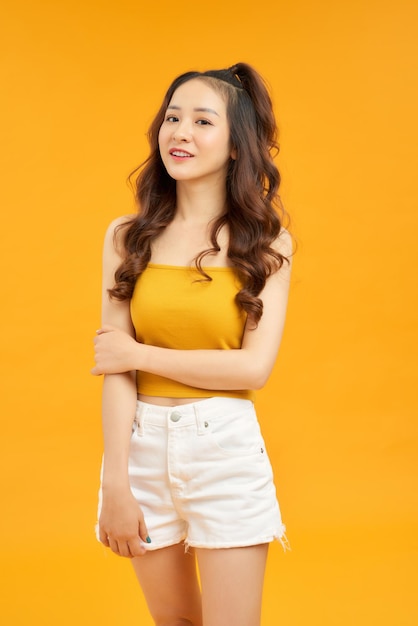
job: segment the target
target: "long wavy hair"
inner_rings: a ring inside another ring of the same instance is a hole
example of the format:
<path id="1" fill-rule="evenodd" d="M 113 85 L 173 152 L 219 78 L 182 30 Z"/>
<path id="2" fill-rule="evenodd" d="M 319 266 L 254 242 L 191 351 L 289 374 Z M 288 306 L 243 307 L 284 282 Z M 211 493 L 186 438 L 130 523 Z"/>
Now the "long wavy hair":
<path id="1" fill-rule="evenodd" d="M 226 210 L 211 224 L 210 239 L 211 247 L 200 252 L 193 262 L 204 280 L 212 280 L 202 267 L 205 257 L 220 250 L 217 239 L 221 229 L 226 225 L 229 233 L 228 259 L 240 279 L 242 287 L 235 297 L 238 305 L 256 325 L 262 314 L 262 302 L 259 296 L 269 276 L 289 259 L 272 247 L 282 229 L 285 213 L 278 194 L 280 175 L 273 159 L 278 154 L 277 129 L 271 99 L 262 77 L 249 64 L 239 63 L 227 69 L 202 72 L 194 71 L 182 74 L 172 82 L 148 131 L 150 153 L 147 159 L 131 174 L 139 213 L 122 225 L 125 257 L 115 274 L 115 284 L 108 294 L 118 300 L 131 299 L 137 279 L 150 261 L 152 242 L 174 218 L 176 207 L 176 181 L 167 173 L 159 152 L 158 137 L 169 104 L 176 89 L 186 82 L 196 78 L 205 82 L 222 96 L 226 103 L 231 146 L 235 158 L 229 161 L 226 182 Z"/>

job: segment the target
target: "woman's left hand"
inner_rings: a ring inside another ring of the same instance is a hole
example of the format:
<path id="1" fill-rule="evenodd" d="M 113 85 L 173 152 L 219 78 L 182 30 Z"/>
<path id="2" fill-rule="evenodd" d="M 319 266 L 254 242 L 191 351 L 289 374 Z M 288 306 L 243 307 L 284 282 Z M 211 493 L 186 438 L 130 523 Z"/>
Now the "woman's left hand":
<path id="1" fill-rule="evenodd" d="M 99 329 L 94 340 L 95 348 L 95 359 L 96 365 L 91 371 L 92 375 L 113 374 L 122 373 L 135 370 L 135 353 L 138 348 L 138 343 L 131 335 L 112 326 L 107 325 Z"/>

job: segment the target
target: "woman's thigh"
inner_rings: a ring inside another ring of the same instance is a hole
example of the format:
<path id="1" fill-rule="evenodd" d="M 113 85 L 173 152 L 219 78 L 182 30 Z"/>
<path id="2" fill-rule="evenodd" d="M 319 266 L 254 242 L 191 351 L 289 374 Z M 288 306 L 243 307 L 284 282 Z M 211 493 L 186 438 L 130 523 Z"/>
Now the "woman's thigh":
<path id="1" fill-rule="evenodd" d="M 201 605 L 201 596 L 196 571 L 195 555 L 192 550 L 186 553 L 183 542 L 169 547 L 147 552 L 145 556 L 132 559 L 132 564 L 148 605 L 151 614 L 157 626 L 162 625 L 175 626 L 179 625 L 202 626 Z"/>
<path id="2" fill-rule="evenodd" d="M 260 620 L 263 584 L 268 548 L 268 543 L 255 546 L 239 548 L 217 549 L 196 549 L 202 588 L 202 600 L 203 622 L 204 626 L 260 626 Z"/>

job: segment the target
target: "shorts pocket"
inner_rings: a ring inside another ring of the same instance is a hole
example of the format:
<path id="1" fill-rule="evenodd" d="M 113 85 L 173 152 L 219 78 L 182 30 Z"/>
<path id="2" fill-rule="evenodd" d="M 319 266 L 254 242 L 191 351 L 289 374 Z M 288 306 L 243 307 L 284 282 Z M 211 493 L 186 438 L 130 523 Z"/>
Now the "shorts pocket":
<path id="1" fill-rule="evenodd" d="M 241 413 L 220 419 L 215 418 L 207 421 L 208 435 L 213 444 L 223 455 L 230 456 L 246 456 L 264 454 L 264 444 L 257 418 L 253 410 L 249 410 Z"/>

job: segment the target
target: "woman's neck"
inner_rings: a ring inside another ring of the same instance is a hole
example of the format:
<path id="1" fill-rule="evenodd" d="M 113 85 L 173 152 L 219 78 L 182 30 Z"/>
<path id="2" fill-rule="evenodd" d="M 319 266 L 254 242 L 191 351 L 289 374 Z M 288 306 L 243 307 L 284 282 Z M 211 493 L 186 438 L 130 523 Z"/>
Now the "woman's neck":
<path id="1" fill-rule="evenodd" d="M 176 208 L 176 217 L 179 221 L 198 222 L 208 223 L 225 212 L 226 196 L 225 186 L 202 184 L 196 183 L 192 184 L 188 182 L 178 181 L 176 188 L 177 197 Z"/>

